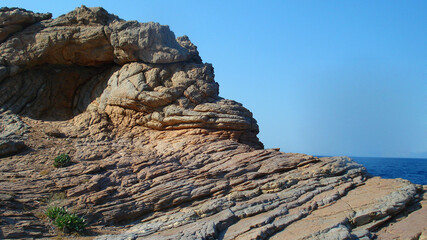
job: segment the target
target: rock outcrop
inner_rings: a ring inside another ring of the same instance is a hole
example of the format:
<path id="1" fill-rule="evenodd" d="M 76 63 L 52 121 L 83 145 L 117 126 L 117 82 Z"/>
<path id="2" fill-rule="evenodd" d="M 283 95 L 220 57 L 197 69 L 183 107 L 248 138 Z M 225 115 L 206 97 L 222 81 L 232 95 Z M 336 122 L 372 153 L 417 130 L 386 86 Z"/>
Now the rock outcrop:
<path id="1" fill-rule="evenodd" d="M 35 23 L 51 18 L 51 14 L 45 14 L 35 13 L 18 8 L 10 8 L 4 7 L 0 9 L 0 42 L 2 42 L 14 33 L 20 31 L 26 27 Z"/>
<path id="2" fill-rule="evenodd" d="M 84 215 L 90 225 L 85 233 L 100 239 L 325 239 L 416 238 L 426 236 L 424 188 L 401 179 L 389 180 L 370 177 L 365 168 L 345 157 L 319 158 L 302 154 L 281 152 L 277 149 L 264 149 L 257 137 L 258 126 L 250 111 L 237 102 L 221 98 L 212 65 L 202 62 L 196 47 L 186 36 L 176 38 L 166 25 L 122 20 L 100 8 L 82 7 L 52 20 L 50 14 L 41 14 L 15 8 L 0 9 L 0 224 L 0 238 L 51 238 L 58 234 L 43 214 L 48 206 L 64 206 L 79 215 Z M 64 168 L 53 168 L 53 158 L 62 153 L 70 154 L 73 164 Z"/>

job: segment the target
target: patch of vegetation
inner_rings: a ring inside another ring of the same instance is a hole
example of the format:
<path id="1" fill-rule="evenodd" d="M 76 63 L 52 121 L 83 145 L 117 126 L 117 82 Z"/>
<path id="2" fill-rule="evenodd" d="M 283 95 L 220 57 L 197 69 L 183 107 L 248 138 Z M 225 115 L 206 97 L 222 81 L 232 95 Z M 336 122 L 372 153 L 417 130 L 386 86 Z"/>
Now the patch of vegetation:
<path id="1" fill-rule="evenodd" d="M 45 215 L 51 219 L 53 224 L 59 229 L 66 233 L 71 232 L 80 232 L 84 231 L 84 230 L 87 225 L 86 221 L 81 217 L 77 216 L 76 214 L 72 214 L 67 211 L 64 207 L 60 207 L 54 206 L 53 207 L 49 207 L 45 213 Z"/>
<path id="2" fill-rule="evenodd" d="M 54 165 L 56 168 L 60 168 L 69 166 L 71 163 L 71 157 L 67 154 L 61 154 L 55 158 L 54 161 Z"/>
<path id="3" fill-rule="evenodd" d="M 64 192 L 55 192 L 51 194 L 50 197 L 50 202 L 56 201 L 58 200 L 62 200 L 66 199 L 66 193 Z"/>
<path id="4" fill-rule="evenodd" d="M 63 207 L 62 207 L 52 206 L 54 207 L 49 207 L 46 211 L 45 215 L 51 219 L 51 220 L 55 220 L 58 216 L 68 214 L 67 210 Z"/>
<path id="5" fill-rule="evenodd" d="M 67 214 L 58 216 L 54 221 L 53 223 L 60 229 L 65 232 L 69 232 L 73 231 L 77 232 L 81 232 L 85 229 L 86 225 L 87 225 L 85 220 L 75 214 L 71 214 Z"/>
<path id="6" fill-rule="evenodd" d="M 41 199 L 40 200 L 41 203 L 45 205 L 54 205 L 60 204 L 63 200 L 67 198 L 66 193 L 67 192 L 53 192 L 55 193 L 51 193 L 48 197 Z M 55 203 L 56 201 L 56 204 Z"/>
<path id="7" fill-rule="evenodd" d="M 44 169 L 39 172 L 39 173 L 41 176 L 45 176 L 49 174 L 51 170 L 49 169 Z"/>

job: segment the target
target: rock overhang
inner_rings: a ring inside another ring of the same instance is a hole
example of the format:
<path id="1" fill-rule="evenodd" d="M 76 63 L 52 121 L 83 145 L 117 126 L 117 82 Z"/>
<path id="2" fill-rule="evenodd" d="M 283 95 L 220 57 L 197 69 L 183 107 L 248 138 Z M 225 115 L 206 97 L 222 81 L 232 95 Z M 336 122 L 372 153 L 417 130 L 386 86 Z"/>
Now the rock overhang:
<path id="1" fill-rule="evenodd" d="M 4 9 L 4 12 L 17 11 L 23 15 L 32 17 L 33 23 L 5 38 L 0 45 L 0 81 L 6 90 L 13 87 L 14 91 L 4 91 L 0 103 L 3 109 L 37 118 L 49 115 L 51 120 L 55 114 L 71 117 L 87 110 L 108 113 L 114 124 L 136 125 L 159 130 L 202 128 L 216 130 L 247 131 L 254 135 L 258 134 L 258 126 L 250 111 L 237 102 L 224 99 L 219 96 L 219 87 L 214 78 L 214 71 L 211 64 L 203 63 L 195 46 L 186 35 L 176 38 L 168 26 L 152 22 L 142 23 L 135 21 L 125 21 L 99 7 L 91 8 L 82 6 L 66 14 L 50 20 L 51 15 L 43 15 L 20 9 Z M 56 92 L 64 91 L 62 96 L 51 96 Z M 20 25 L 19 20 L 8 25 Z"/>

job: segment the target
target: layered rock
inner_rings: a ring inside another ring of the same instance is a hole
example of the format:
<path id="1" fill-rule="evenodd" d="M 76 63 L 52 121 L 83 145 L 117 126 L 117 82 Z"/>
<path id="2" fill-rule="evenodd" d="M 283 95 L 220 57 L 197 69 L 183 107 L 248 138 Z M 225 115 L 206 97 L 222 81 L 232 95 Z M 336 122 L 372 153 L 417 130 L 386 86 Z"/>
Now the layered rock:
<path id="1" fill-rule="evenodd" d="M 28 11 L 24 9 L 2 7 L 4 8 L 0 8 L 0 42 L 2 42 L 14 33 L 20 31 L 26 27 L 32 24 L 51 18 L 51 14 L 45 14 L 35 13 Z"/>
<path id="2" fill-rule="evenodd" d="M 28 27 L 21 31 L 14 34 L 4 41 L 0 47 L 2 54 L 3 65 L 10 67 L 13 74 L 20 69 L 45 64 L 56 64 L 92 66 L 115 62 L 122 65 L 129 62 L 140 61 L 148 63 L 168 63 L 194 60 L 201 63 L 196 47 L 185 36 L 175 40 L 174 33 L 166 26 L 155 23 L 139 23 L 135 21 L 121 21 L 117 16 L 109 14 L 102 8 L 87 8 L 83 6 L 71 12 L 56 19 L 41 21 Z M 17 9 L 3 9 L 3 15 L 28 14 L 25 10 L 15 13 Z M 34 21 L 49 17 L 41 14 L 33 16 Z"/>
<path id="3" fill-rule="evenodd" d="M 143 23 L 124 21 L 100 8 L 88 8 L 84 6 L 56 19 L 38 22 L 11 36 L 0 46 L 3 74 L 1 78 L 0 103 L 3 111 L 8 110 L 14 113 L 42 119 L 69 119 L 86 110 L 107 113 L 115 125 L 139 125 L 155 129 L 207 128 L 246 131 L 257 141 L 255 136 L 258 132 L 258 127 L 250 112 L 237 102 L 223 99 L 218 96 L 218 85 L 214 80 L 213 67 L 209 64 L 202 64 L 196 48 L 185 35 L 176 39 L 169 27 L 154 23 Z"/>
<path id="4" fill-rule="evenodd" d="M 27 125 L 21 121 L 21 119 L 15 115 L 5 113 L 0 116 L 0 157 L 11 155 L 17 153 L 25 147 L 24 141 L 26 138 L 25 134 L 27 130 Z"/>
<path id="5" fill-rule="evenodd" d="M 17 26 L 0 31 L 0 36 L 5 36 L 0 45 L 0 182 L 0 238 L 51 237 L 57 235 L 43 213 L 48 206 L 57 205 L 64 206 L 87 219 L 90 224 L 87 233 L 101 239 L 339 239 L 383 237 L 417 237 L 426 235 L 426 224 L 412 225 L 409 231 L 401 231 L 409 222 L 423 219 L 423 188 L 404 180 L 387 180 L 369 177 L 364 167 L 344 157 L 320 158 L 307 155 L 281 152 L 277 149 L 264 149 L 256 136 L 258 127 L 252 113 L 237 102 L 220 97 L 212 66 L 201 61 L 196 48 L 186 36 L 176 38 L 166 25 L 122 20 L 100 8 L 87 8 L 83 6 L 56 19 L 50 19 L 50 15 L 33 13 L 22 9 L 0 9 L 3 26 Z M 65 168 L 53 168 L 51 159 L 62 153 L 70 154 L 74 164 Z"/>

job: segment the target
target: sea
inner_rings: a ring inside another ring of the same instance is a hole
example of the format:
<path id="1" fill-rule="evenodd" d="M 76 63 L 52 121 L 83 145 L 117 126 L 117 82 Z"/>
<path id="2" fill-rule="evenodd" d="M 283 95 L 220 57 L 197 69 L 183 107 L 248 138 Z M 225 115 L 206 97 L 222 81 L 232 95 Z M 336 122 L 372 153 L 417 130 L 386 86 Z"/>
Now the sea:
<path id="1" fill-rule="evenodd" d="M 427 185 L 427 159 L 423 158 L 389 158 L 367 157 L 351 157 L 354 161 L 365 166 L 367 170 L 371 175 L 375 176 L 379 176 L 386 179 L 391 178 L 401 178 L 409 180 L 413 183 L 418 184 Z"/>

